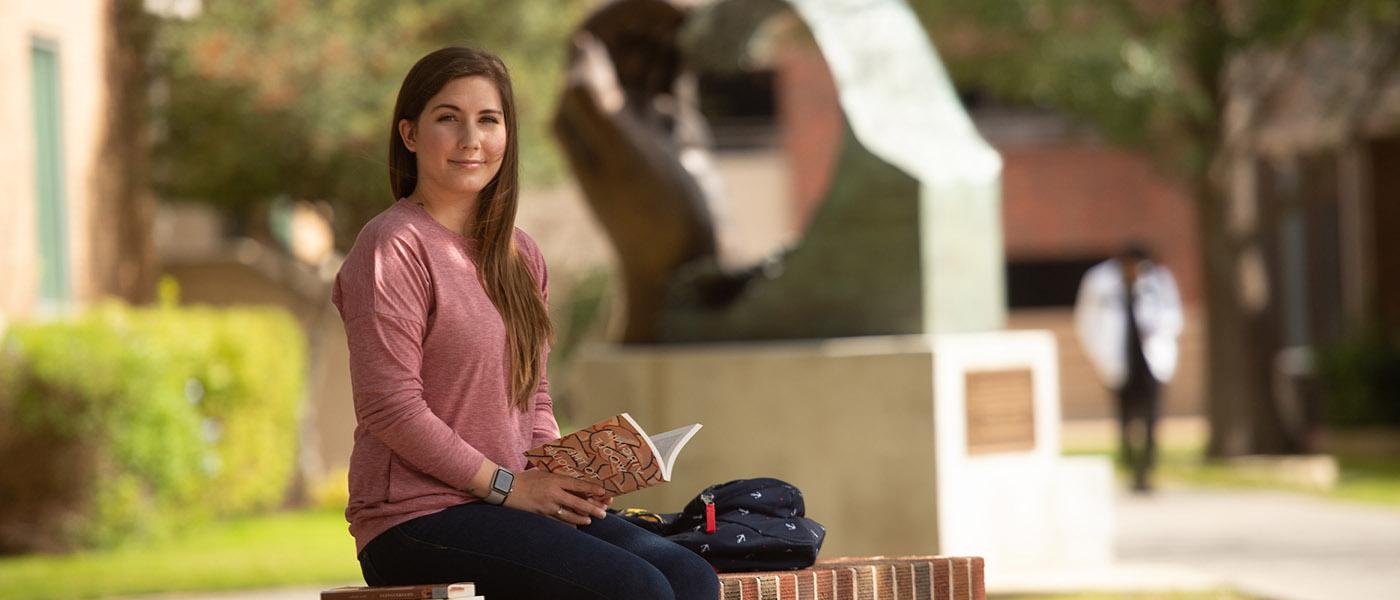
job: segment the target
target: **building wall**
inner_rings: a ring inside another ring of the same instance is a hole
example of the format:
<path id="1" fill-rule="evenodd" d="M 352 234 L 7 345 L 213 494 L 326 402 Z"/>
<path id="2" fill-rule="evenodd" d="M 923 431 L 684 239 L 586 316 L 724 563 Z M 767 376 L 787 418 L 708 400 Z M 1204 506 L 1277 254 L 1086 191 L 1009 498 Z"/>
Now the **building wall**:
<path id="1" fill-rule="evenodd" d="M 40 260 L 38 245 L 35 139 L 31 52 L 34 37 L 44 38 L 55 44 L 58 57 L 62 155 L 71 299 L 77 304 L 88 302 L 95 294 L 91 269 L 91 216 L 96 198 L 95 177 L 107 103 L 104 56 L 106 2 L 83 0 L 48 0 L 44 2 L 0 1 L 0 130 L 6 133 L 0 145 L 0 291 L 0 311 L 8 321 L 41 313 L 38 299 Z"/>
<path id="2" fill-rule="evenodd" d="M 1200 260 L 1196 213 L 1191 196 L 1156 169 L 1143 155 L 1090 140 L 1016 141 L 989 136 L 992 144 L 1003 155 L 1003 207 L 1007 260 L 1082 257 L 1113 254 L 1127 239 L 1139 239 L 1151 246 L 1177 278 L 1185 303 L 1196 304 L 1201 298 Z"/>

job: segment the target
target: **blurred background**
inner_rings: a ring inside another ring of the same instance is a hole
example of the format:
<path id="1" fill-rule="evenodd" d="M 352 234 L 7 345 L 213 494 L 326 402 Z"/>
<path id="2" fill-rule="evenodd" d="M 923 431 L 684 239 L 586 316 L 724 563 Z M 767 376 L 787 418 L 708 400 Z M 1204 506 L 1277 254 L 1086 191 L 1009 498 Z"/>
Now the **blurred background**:
<path id="1" fill-rule="evenodd" d="M 550 265 L 551 309 L 559 335 L 549 363 L 556 408 L 565 431 L 595 418 L 570 408 L 572 370 L 587 347 L 618 339 L 621 285 L 614 248 L 591 211 L 549 127 L 562 92 L 569 37 L 603 0 L 391 1 L 20 0 L 0 3 L 0 130 L 10 131 L 0 149 L 0 598 L 91 598 L 174 592 L 272 598 L 361 580 L 342 514 L 353 418 L 344 332 L 328 296 L 340 260 L 363 224 L 391 203 L 384 159 L 393 99 L 408 66 L 429 51 L 454 43 L 490 48 L 510 65 L 519 112 L 523 190 L 517 224 L 537 239 Z M 1066 455 L 1113 455 L 1118 442 L 1113 398 L 1096 377 L 1072 330 L 1079 278 L 1130 240 L 1146 241 L 1177 277 L 1185 310 L 1180 367 L 1164 394 L 1158 493 L 1117 497 L 1116 556 L 1143 569 L 988 583 L 994 594 L 1148 598 L 1395 597 L 1400 553 L 1400 5 L 1383 0 L 1067 0 L 966 2 L 913 0 L 908 5 L 935 48 L 976 131 L 1000 154 L 1006 329 L 1050 330 L 1058 353 L 1061 444 Z M 821 53 L 781 18 L 764 30 L 771 57 L 740 72 L 695 72 L 695 90 L 724 204 L 715 223 L 721 263 L 745 266 L 800 243 L 831 179 L 844 125 L 836 86 Z M 1268 583 L 1281 568 L 1320 569 L 1318 589 Z"/>

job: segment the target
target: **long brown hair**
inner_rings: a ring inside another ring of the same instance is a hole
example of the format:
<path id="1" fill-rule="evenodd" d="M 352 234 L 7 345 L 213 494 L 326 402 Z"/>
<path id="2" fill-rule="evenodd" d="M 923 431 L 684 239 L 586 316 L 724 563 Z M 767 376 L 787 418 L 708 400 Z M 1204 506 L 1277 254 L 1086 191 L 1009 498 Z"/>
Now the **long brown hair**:
<path id="1" fill-rule="evenodd" d="M 417 174 L 416 156 L 404 144 L 397 125 L 402 118 L 415 123 L 429 100 L 451 81 L 462 77 L 481 76 L 493 82 L 501 98 L 507 137 L 504 156 L 498 173 L 480 192 L 470 238 L 480 241 L 477 256 L 479 278 L 483 287 L 500 314 L 506 328 L 511 360 L 511 399 L 520 411 L 529 410 L 531 399 L 543 376 L 543 347 L 552 338 L 553 330 L 538 286 L 513 241 L 518 195 L 518 151 L 517 118 L 509 74 L 503 62 L 496 56 L 483 50 L 460 47 L 447 47 L 424 56 L 410 69 L 401 86 L 391 121 L 388 159 L 390 184 L 395 198 L 409 197 L 415 189 Z"/>

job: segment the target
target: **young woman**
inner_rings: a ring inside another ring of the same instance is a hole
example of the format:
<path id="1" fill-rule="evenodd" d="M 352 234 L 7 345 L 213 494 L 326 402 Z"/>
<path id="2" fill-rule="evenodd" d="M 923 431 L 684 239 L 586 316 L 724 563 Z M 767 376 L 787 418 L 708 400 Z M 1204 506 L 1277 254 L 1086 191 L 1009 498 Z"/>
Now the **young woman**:
<path id="1" fill-rule="evenodd" d="M 366 582 L 372 586 L 473 580 L 488 599 L 716 599 L 719 582 L 708 564 L 690 551 L 614 517 L 604 518 L 611 499 L 601 486 L 528 468 L 522 452 L 559 435 L 544 369 L 551 330 L 546 311 L 547 271 L 538 247 L 514 225 L 518 191 L 517 119 L 508 72 L 499 58 L 480 50 L 448 47 L 425 56 L 409 71 L 399 92 L 390 132 L 389 175 L 396 202 L 364 226 L 337 277 L 333 299 L 346 325 L 357 423 L 350 467 L 350 498 L 346 513 Z"/>

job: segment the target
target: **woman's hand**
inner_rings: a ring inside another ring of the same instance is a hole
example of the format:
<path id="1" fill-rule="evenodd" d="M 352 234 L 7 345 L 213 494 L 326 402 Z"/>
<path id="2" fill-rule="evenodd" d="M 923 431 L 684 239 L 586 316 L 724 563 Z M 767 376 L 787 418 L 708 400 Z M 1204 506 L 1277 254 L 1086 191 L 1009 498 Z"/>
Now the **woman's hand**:
<path id="1" fill-rule="evenodd" d="M 516 473 L 512 490 L 503 505 L 558 520 L 570 526 L 587 525 L 591 523 L 590 517 L 605 518 L 607 506 L 611 504 L 612 498 L 602 486 L 563 475 L 551 473 L 540 469 L 530 469 Z"/>

